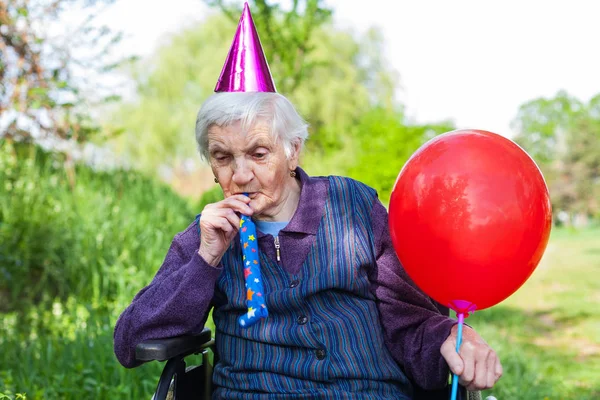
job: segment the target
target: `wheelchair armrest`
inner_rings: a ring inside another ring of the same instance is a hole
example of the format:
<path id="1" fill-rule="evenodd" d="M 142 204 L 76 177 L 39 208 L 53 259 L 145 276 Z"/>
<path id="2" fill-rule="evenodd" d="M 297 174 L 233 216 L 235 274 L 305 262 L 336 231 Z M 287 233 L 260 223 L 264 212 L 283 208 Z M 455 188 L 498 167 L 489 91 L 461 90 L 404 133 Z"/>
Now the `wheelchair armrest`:
<path id="1" fill-rule="evenodd" d="M 138 344 L 136 347 L 136 360 L 141 361 L 164 361 L 179 356 L 186 356 L 200 351 L 212 340 L 210 328 L 206 328 L 197 335 L 189 335 L 162 339 L 148 340 Z"/>

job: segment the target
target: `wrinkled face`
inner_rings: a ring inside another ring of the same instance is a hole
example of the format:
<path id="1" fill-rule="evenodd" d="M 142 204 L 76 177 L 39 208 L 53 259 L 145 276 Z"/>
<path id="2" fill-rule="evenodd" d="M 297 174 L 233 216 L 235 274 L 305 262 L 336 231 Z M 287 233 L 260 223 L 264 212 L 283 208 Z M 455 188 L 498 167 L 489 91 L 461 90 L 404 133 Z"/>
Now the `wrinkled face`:
<path id="1" fill-rule="evenodd" d="M 217 178 L 226 197 L 247 192 L 252 200 L 249 205 L 254 211 L 254 217 L 275 218 L 285 206 L 289 194 L 296 183 L 294 178 L 290 177 L 290 171 L 297 167 L 298 161 L 299 146 L 293 146 L 292 156 L 287 160 L 281 140 L 275 142 L 275 138 L 270 133 L 268 125 L 259 121 L 250 129 L 246 133 L 242 130 L 239 122 L 225 127 L 214 125 L 208 128 L 208 145 L 209 159 L 213 173 Z"/>

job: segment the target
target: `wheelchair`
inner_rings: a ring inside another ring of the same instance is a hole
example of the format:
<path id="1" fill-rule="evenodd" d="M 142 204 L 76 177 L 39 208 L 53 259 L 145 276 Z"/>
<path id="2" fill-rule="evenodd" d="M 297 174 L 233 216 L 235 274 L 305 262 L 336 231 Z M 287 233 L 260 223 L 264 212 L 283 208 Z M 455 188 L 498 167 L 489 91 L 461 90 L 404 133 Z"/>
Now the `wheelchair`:
<path id="1" fill-rule="evenodd" d="M 184 336 L 162 339 L 145 341 L 136 346 L 136 359 L 143 362 L 152 361 L 166 361 L 152 400 L 187 400 L 210 399 L 212 392 L 212 378 L 213 370 L 212 365 L 218 361 L 218 355 L 214 350 L 214 340 L 210 329 L 206 328 L 196 336 Z M 449 398 L 450 385 L 448 388 L 435 392 L 419 392 L 416 387 L 415 399 L 424 400 L 445 400 Z M 467 391 L 464 387 L 460 387 L 458 400 L 482 400 L 481 393 Z M 187 367 L 185 357 L 200 354 L 201 364 Z M 214 357 L 211 363 L 211 352 Z"/>

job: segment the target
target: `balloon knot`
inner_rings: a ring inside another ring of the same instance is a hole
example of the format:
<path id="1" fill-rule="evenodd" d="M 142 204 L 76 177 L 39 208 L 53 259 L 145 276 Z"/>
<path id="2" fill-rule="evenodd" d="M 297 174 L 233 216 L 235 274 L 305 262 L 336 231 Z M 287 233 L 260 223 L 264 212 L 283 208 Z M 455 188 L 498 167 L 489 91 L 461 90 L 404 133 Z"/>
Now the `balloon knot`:
<path id="1" fill-rule="evenodd" d="M 468 301 L 462 300 L 452 300 L 447 306 L 458 314 L 463 314 L 465 319 L 477 309 L 476 305 Z"/>

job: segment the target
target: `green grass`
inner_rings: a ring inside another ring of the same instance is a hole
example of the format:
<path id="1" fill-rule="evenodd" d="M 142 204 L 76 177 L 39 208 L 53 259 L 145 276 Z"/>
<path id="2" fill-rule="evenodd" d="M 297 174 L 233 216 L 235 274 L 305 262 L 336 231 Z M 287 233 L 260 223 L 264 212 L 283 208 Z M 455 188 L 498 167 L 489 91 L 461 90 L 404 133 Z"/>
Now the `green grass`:
<path id="1" fill-rule="evenodd" d="M 63 303 L 56 303 L 49 309 L 43 310 L 32 308 L 24 317 L 18 313 L 4 313 L 0 330 L 0 347 L 2 351 L 0 355 L 0 400 L 2 394 L 23 393 L 30 399 L 149 399 L 154 391 L 164 363 L 151 362 L 134 369 L 125 369 L 117 361 L 113 353 L 113 328 L 118 314 L 127 304 L 105 304 L 99 308 L 89 305 L 83 305 L 71 298 Z M 24 318 L 27 329 L 22 323 Z"/>
<path id="2" fill-rule="evenodd" d="M 553 232 L 549 245 L 542 261 L 532 276 L 521 289 L 504 302 L 490 309 L 475 313 L 468 321 L 498 352 L 504 366 L 504 375 L 496 387 L 484 394 L 493 394 L 499 399 L 600 399 L 600 279 L 600 228 L 579 232 L 557 230 Z"/>
<path id="3" fill-rule="evenodd" d="M 186 201 L 168 187 L 133 171 L 119 170 L 108 173 L 95 171 L 85 167 L 75 169 L 75 185 L 69 184 L 69 176 L 58 157 L 49 155 L 31 146 L 19 146 L 0 140 L 0 312 L 27 308 L 34 305 L 75 296 L 80 302 L 103 303 L 124 295 L 128 298 L 144 282 L 156 272 L 174 235 L 193 220 L 195 213 Z"/>
<path id="4" fill-rule="evenodd" d="M 157 362 L 132 371 L 125 370 L 117 362 L 113 354 L 112 332 L 117 317 L 138 291 L 149 282 L 161 264 L 174 234 L 182 230 L 193 220 L 196 211 L 168 187 L 132 171 L 97 172 L 84 167 L 76 167 L 75 185 L 71 185 L 60 158 L 49 155 L 31 146 L 18 145 L 0 139 L 0 397 L 14 398 L 25 392 L 28 399 L 92 399 L 149 398 L 161 369 Z"/>
<path id="5" fill-rule="evenodd" d="M 126 399 L 151 398 L 147 395 L 153 391 L 160 369 L 158 363 L 148 365 L 135 370 L 126 370 L 118 364 L 112 352 L 112 329 L 115 320 L 107 309 L 96 309 L 78 304 L 73 299 L 64 304 L 58 303 L 50 310 L 41 311 L 33 309 L 29 311 L 29 319 L 38 322 L 28 326 L 28 330 L 20 329 L 20 318 L 15 314 L 5 315 L 0 337 L 2 368 L 0 372 L 0 392 L 21 392 L 26 394 L 28 399 Z"/>
<path id="6" fill-rule="evenodd" d="M 600 288 L 598 274 L 600 267 L 600 229 L 576 233 L 561 230 L 554 233 L 543 261 L 528 282 L 509 299 L 497 306 L 474 314 L 468 321 L 498 351 L 503 363 L 504 375 L 496 387 L 484 395 L 494 394 L 499 400 L 512 399 L 600 399 L 600 311 L 598 307 Z M 150 398 L 163 364 L 154 362 L 132 370 L 123 369 L 112 355 L 112 330 L 115 320 L 125 303 L 106 304 L 101 307 L 81 304 L 72 299 L 43 311 L 32 309 L 22 322 L 15 313 L 4 314 L 0 334 L 0 393 L 26 393 L 28 399 L 81 399 Z M 20 324 L 28 324 L 28 330 L 19 329 Z"/>

